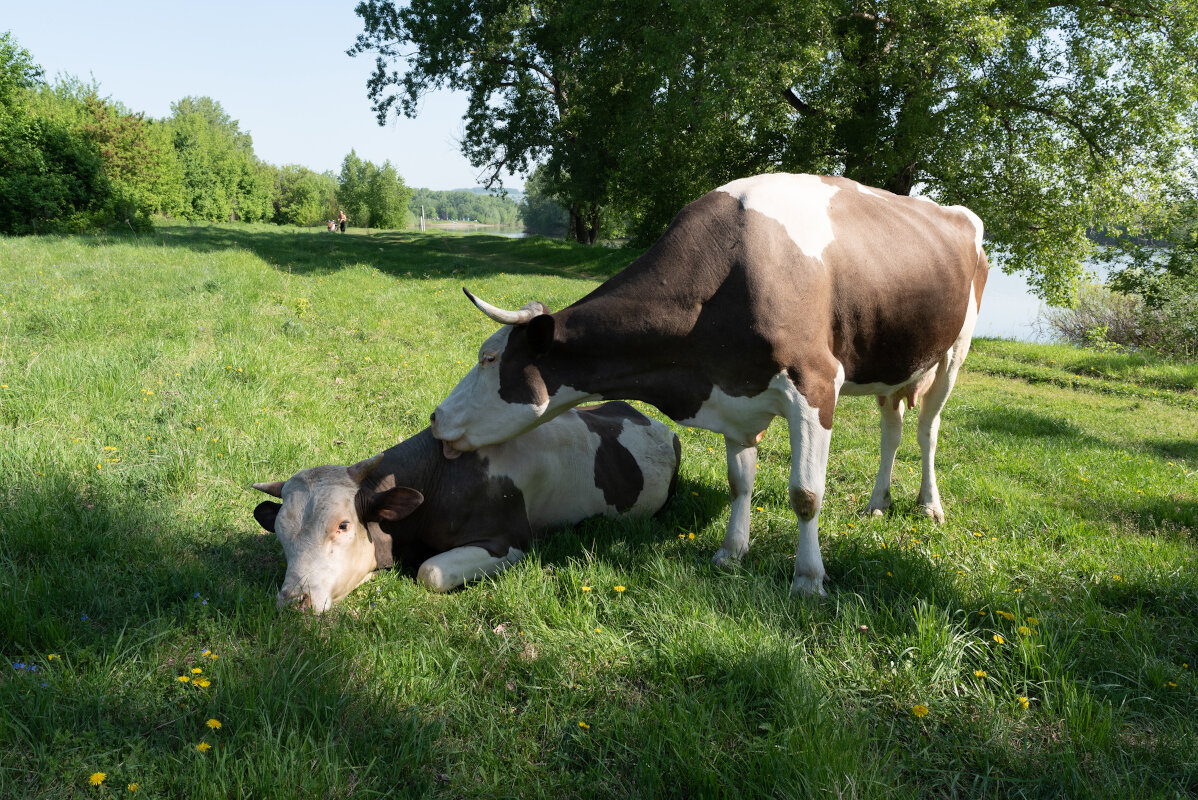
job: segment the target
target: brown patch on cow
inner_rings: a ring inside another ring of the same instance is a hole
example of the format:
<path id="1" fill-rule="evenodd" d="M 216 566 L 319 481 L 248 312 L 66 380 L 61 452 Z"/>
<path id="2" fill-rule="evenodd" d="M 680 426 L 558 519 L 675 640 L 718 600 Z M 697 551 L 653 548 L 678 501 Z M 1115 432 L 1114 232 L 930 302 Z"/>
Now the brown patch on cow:
<path id="1" fill-rule="evenodd" d="M 790 503 L 792 508 L 798 517 L 804 521 L 808 521 L 814 518 L 818 512 L 818 501 L 816 495 L 812 492 L 805 489 L 798 488 L 790 490 Z"/>
<path id="2" fill-rule="evenodd" d="M 586 409 L 586 413 L 579 415 L 589 430 L 599 436 L 601 442 L 595 452 L 594 465 L 594 485 L 602 491 L 606 502 L 620 512 L 624 512 L 634 507 L 644 488 L 644 476 L 633 454 L 619 442 L 618 438 L 626 422 L 647 426 L 649 421 L 625 402 L 612 402 Z"/>

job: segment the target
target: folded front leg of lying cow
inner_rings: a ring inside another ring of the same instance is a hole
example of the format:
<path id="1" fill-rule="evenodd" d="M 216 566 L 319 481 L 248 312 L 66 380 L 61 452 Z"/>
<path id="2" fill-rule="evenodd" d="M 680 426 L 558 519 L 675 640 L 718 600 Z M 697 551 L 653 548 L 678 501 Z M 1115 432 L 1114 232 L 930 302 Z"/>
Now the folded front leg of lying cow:
<path id="1" fill-rule="evenodd" d="M 572 523 L 594 516 L 650 515 L 659 511 L 674 491 L 681 449 L 673 431 L 621 401 L 572 410 L 518 438 L 448 459 L 429 429 L 353 466 L 321 466 L 303 470 L 286 481 L 254 484 L 256 489 L 281 499 L 281 503 L 265 501 L 253 513 L 263 528 L 276 534 L 284 549 L 288 569 L 276 602 L 280 609 L 292 606 L 320 614 L 368 579 L 376 569 L 391 567 L 396 562 L 420 564 L 416 579 L 433 591 L 448 591 L 503 570 L 521 558 L 535 537 L 549 526 Z"/>

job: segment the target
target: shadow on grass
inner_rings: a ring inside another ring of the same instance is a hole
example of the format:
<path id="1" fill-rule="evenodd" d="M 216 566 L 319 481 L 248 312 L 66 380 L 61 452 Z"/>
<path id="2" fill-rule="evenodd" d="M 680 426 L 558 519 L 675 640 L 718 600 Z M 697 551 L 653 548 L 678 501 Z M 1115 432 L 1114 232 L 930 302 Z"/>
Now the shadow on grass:
<path id="1" fill-rule="evenodd" d="M 147 498 L 119 497 L 101 487 L 81 491 L 67 476 L 49 476 L 33 484 L 8 489 L 0 530 L 0 646 L 7 668 L 0 675 L 0 750 L 7 754 L 0 775 L 0 796 L 82 797 L 91 772 L 109 772 L 115 783 L 138 782 L 154 796 L 223 797 L 248 794 L 282 797 L 322 797 L 340 794 L 346 786 L 372 787 L 377 793 L 426 793 L 435 776 L 425 768 L 443 727 L 416 709 L 398 707 L 355 674 L 355 659 L 337 646 L 336 622 L 281 618 L 274 610 L 270 583 L 282 577 L 282 561 L 259 536 L 209 548 L 201 543 L 206 531 L 187 530 L 170 511 Z M 246 638 L 266 647 L 269 661 L 247 660 L 237 644 Z M 195 749 L 201 740 L 215 746 L 209 754 Z M 221 720 L 220 731 L 208 730 L 206 719 Z M 202 655 L 209 648 L 220 660 Z"/>
<path id="2" fill-rule="evenodd" d="M 491 235 L 352 230 L 346 234 L 333 234 L 314 229 L 261 226 L 228 225 L 164 225 L 147 235 L 127 238 L 146 245 L 179 248 L 201 253 L 247 250 L 280 271 L 301 275 L 324 276 L 353 266 L 366 265 L 394 277 L 443 278 L 452 276 L 464 279 L 504 273 L 549 275 L 600 280 L 618 272 L 639 255 L 639 251 L 598 246 L 587 246 L 539 237 L 515 239 Z M 100 246 L 109 240 L 84 238 L 80 240 Z"/>
<path id="3" fill-rule="evenodd" d="M 970 410 L 969 426 L 991 434 L 1024 438 L 1030 436 L 1044 438 L 1064 438 L 1082 441 L 1090 438 L 1081 429 L 1069 422 L 1028 410 L 997 406 L 991 406 Z"/>

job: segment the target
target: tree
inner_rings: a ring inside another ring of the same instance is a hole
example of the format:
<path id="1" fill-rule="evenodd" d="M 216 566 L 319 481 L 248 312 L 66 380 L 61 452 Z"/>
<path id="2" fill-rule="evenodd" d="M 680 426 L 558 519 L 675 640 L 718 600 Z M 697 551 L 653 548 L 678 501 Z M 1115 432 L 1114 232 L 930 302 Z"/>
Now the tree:
<path id="1" fill-rule="evenodd" d="M 367 87 L 381 125 L 391 113 L 416 116 L 421 95 L 430 88 L 446 87 L 470 93 L 462 150 L 471 163 L 487 172 L 482 182 L 488 187 L 501 184 L 501 174 L 527 173 L 537 161 L 548 158 L 558 194 L 568 200 L 573 235 L 580 241 L 593 242 L 598 237 L 602 208 L 610 201 L 608 179 L 614 165 L 603 140 L 588 139 L 587 114 L 570 99 L 579 85 L 580 40 L 595 23 L 576 3 L 561 2 L 533 5 L 502 0 L 479 7 L 467 0 L 418 0 L 401 9 L 391 0 L 366 0 L 355 8 L 366 27 L 349 53 L 355 55 L 377 49 L 376 70 Z M 391 69 L 392 61 L 406 61 L 406 71 Z"/>
<path id="2" fill-rule="evenodd" d="M 536 169 L 529 177 L 525 185 L 525 195 L 520 205 L 520 211 L 526 231 L 546 235 L 561 235 L 566 231 L 569 221 L 568 214 L 559 202 L 550 195 L 540 169 Z"/>
<path id="3" fill-rule="evenodd" d="M 18 45 L 11 32 L 0 33 L 0 112 L 12 109 L 25 91 L 38 85 L 43 82 L 44 71 L 34 60 L 31 53 Z"/>
<path id="4" fill-rule="evenodd" d="M 308 226 L 330 218 L 330 207 L 334 200 L 337 185 L 336 180 L 330 173 L 317 173 L 300 165 L 287 165 L 276 170 L 273 206 L 274 210 L 273 219 L 274 223 Z"/>
<path id="5" fill-rule="evenodd" d="M 190 218 L 214 221 L 237 219 L 260 222 L 274 214 L 271 199 L 273 176 L 254 156 L 251 135 L 240 130 L 239 123 L 228 115 L 217 101 L 207 97 L 186 97 L 173 104 L 169 125 L 173 142 L 182 170 L 187 202 L 183 213 Z"/>
<path id="6" fill-rule="evenodd" d="M 352 150 L 343 160 L 336 193 L 337 202 L 346 213 L 352 223 L 358 226 L 390 229 L 403 227 L 407 224 L 409 211 L 408 206 L 412 193 L 389 160 L 380 167 L 357 156 L 356 152 Z"/>
<path id="7" fill-rule="evenodd" d="M 444 86 L 471 93 L 463 152 L 493 176 L 544 161 L 548 186 L 569 203 L 578 239 L 590 237 L 604 212 L 627 215 L 642 240 L 656 234 L 683 203 L 729 179 L 757 172 L 784 170 L 840 174 L 902 194 L 918 192 L 941 202 L 969 204 L 986 221 L 996 260 L 1010 270 L 1023 270 L 1042 297 L 1066 300 L 1086 258 L 1094 255 L 1088 233 L 1096 229 L 1139 226 L 1155 215 L 1160 197 L 1186 190 L 1177 177 L 1193 154 L 1198 118 L 1198 12 L 1194 0 L 955 0 L 951 2 L 827 0 L 798 4 L 784 0 L 747 0 L 734 4 L 698 0 L 638 4 L 585 0 L 531 6 L 494 0 L 482 7 L 460 0 L 418 0 L 405 8 L 374 0 L 358 5 L 365 27 L 352 52 L 377 51 L 376 71 L 368 86 L 377 114 L 414 114 L 423 91 Z"/>

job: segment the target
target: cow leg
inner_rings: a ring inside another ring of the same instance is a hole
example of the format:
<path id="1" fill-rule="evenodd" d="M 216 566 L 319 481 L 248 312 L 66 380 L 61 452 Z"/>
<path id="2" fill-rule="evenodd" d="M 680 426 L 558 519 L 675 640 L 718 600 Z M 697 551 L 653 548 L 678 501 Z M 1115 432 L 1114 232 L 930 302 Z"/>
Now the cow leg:
<path id="1" fill-rule="evenodd" d="M 731 499 L 730 517 L 725 538 L 722 545 L 713 558 L 713 563 L 720 567 L 740 559 L 749 548 L 751 498 L 757 467 L 757 446 L 742 446 L 725 436 L 728 476 Z"/>
<path id="2" fill-rule="evenodd" d="M 818 516 L 825 488 L 827 462 L 830 448 L 831 430 L 821 424 L 818 409 L 811 407 L 801 398 L 788 417 L 792 462 L 789 491 L 790 503 L 799 520 L 799 538 L 791 590 L 791 594 L 822 595 L 825 572 L 820 551 L 818 533 Z M 829 391 L 831 404 L 835 404 L 835 395 Z"/>
<path id="3" fill-rule="evenodd" d="M 896 453 L 901 441 L 904 407 L 902 401 L 895 401 L 888 397 L 879 397 L 881 420 L 880 462 L 875 485 L 869 504 L 869 510 L 873 516 L 881 516 L 891 505 L 891 489 L 893 467 Z"/>
<path id="4" fill-rule="evenodd" d="M 418 569 L 417 580 L 428 589 L 439 592 L 447 592 L 457 588 L 470 581 L 497 574 L 522 558 L 523 553 L 515 548 L 509 548 L 507 555 L 500 557 L 492 556 L 485 548 L 474 546 L 462 546 L 432 557 L 424 561 Z"/>

